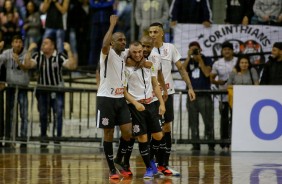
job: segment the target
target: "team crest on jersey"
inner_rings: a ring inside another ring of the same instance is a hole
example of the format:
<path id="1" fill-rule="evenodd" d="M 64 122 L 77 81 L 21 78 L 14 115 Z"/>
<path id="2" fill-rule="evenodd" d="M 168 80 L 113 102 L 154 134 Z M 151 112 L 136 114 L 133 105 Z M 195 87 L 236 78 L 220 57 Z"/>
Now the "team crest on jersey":
<path id="1" fill-rule="evenodd" d="M 168 54 L 168 50 L 166 49 L 164 49 L 164 56 L 167 56 Z"/>
<path id="2" fill-rule="evenodd" d="M 102 125 L 107 126 L 109 123 L 109 119 L 107 118 L 102 118 Z"/>
<path id="3" fill-rule="evenodd" d="M 136 133 L 140 132 L 140 128 L 139 125 L 134 125 L 133 128 L 133 132 Z"/>

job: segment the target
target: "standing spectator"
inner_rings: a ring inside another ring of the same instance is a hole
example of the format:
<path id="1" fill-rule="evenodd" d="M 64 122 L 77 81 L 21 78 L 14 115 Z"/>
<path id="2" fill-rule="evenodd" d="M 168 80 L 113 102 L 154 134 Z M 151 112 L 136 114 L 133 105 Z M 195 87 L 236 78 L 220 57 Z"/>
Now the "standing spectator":
<path id="1" fill-rule="evenodd" d="M 227 85 L 257 85 L 259 84 L 259 80 L 257 72 L 255 68 L 253 68 L 251 63 L 249 57 L 245 56 L 243 56 L 239 58 L 233 70 L 230 74 L 227 83 Z"/>
<path id="2" fill-rule="evenodd" d="M 275 43 L 274 43 L 271 54 L 273 54 L 269 57 L 269 61 L 265 64 L 261 78 L 260 84 L 263 85 L 282 85 L 282 46 L 282 42 L 277 42 Z"/>
<path id="3" fill-rule="evenodd" d="M 1 30 L 3 34 L 3 39 L 6 44 L 5 43 L 4 49 L 9 48 L 11 47 L 12 37 L 17 34 L 18 34 L 20 30 L 19 25 L 19 15 L 14 6 L 13 2 L 10 0 L 6 0 L 4 1 L 3 12 L 0 13 L 0 18 Z"/>
<path id="4" fill-rule="evenodd" d="M 96 68 L 99 61 L 100 53 L 102 45 L 103 37 L 106 33 L 110 25 L 110 16 L 115 13 L 114 12 L 113 5 L 114 7 L 115 0 L 106 0 L 108 1 L 102 0 L 90 0 L 91 14 L 91 25 L 90 32 L 91 30 L 90 39 L 90 49 L 88 65 L 90 65 Z"/>
<path id="5" fill-rule="evenodd" d="M 64 30 L 63 16 L 68 10 L 69 4 L 69 0 L 44 0 L 41 7 L 41 12 L 46 13 L 45 32 L 43 38 L 50 37 L 55 37 L 56 41 L 57 49 L 59 53 L 63 52 L 64 48 L 65 31 Z"/>
<path id="6" fill-rule="evenodd" d="M 258 85 L 259 83 L 259 79 L 258 74 L 255 68 L 253 68 L 250 60 L 249 57 L 245 56 L 243 56 L 239 58 L 233 70 L 230 74 L 227 82 L 228 88 L 228 101 L 231 109 L 233 106 L 233 85 Z"/>
<path id="7" fill-rule="evenodd" d="M 251 20 L 254 14 L 253 9 L 253 7 L 255 0 L 227 0 L 226 12 L 226 16 L 225 23 L 230 24 L 241 24 L 246 26 L 247 25 L 251 23 Z"/>
<path id="8" fill-rule="evenodd" d="M 199 113 L 202 116 L 205 127 L 204 133 L 206 139 L 210 140 L 214 140 L 214 107 L 212 99 L 210 94 L 204 93 L 198 93 L 196 100 L 192 101 L 188 98 L 187 106 L 188 110 L 189 118 L 189 123 L 192 135 L 192 140 L 198 141 L 200 133 L 199 130 Z M 201 54 L 201 48 L 198 42 L 191 42 L 189 45 L 188 55 L 183 65 L 186 69 L 191 80 L 191 83 L 194 90 L 210 90 L 211 86 L 210 79 L 209 79 L 212 66 L 212 62 L 210 58 L 208 58 Z M 193 146 L 192 150 L 200 150 L 200 144 L 196 143 Z M 214 150 L 214 144 L 209 144 L 209 150 Z"/>
<path id="9" fill-rule="evenodd" d="M 149 34 L 148 33 L 148 29 L 150 25 L 151 24 L 155 22 L 161 22 L 163 25 L 168 18 L 169 12 L 169 6 L 167 0 L 142 0 L 136 2 L 135 13 L 136 24 L 139 26 L 139 39 L 145 33 Z"/>
<path id="10" fill-rule="evenodd" d="M 126 101 L 124 97 L 125 75 L 124 76 L 125 61 L 127 54 L 125 51 L 126 39 L 124 34 L 120 32 L 115 32 L 113 35 L 113 31 L 117 23 L 118 17 L 115 15 L 110 15 L 110 25 L 106 34 L 104 37 L 103 44 L 100 55 L 100 82 L 97 94 L 97 119 L 97 127 L 103 129 L 104 134 L 103 141 L 104 139 L 103 145 L 105 156 L 108 164 L 109 170 L 109 179 L 119 179 L 114 163 L 113 158 L 113 141 L 114 129 L 116 125 L 120 127 L 122 137 L 120 145 L 120 149 L 126 150 L 129 141 L 132 134 L 131 133 L 132 127 L 129 110 Z M 129 176 L 125 171 L 124 173 L 120 173 L 124 176 Z"/>
<path id="11" fill-rule="evenodd" d="M 0 63 L 3 62 L 6 67 L 6 80 L 8 84 L 24 85 L 25 86 L 29 84 L 29 75 L 23 66 L 24 62 L 24 58 L 27 51 L 24 50 L 22 37 L 18 35 L 14 35 L 12 39 L 12 48 L 4 51 L 0 56 Z M 13 126 L 14 121 L 14 102 L 15 98 L 19 99 L 17 102 L 20 106 L 21 128 L 21 137 L 27 139 L 28 117 L 28 105 L 27 90 L 19 90 L 16 98 L 15 96 L 16 92 L 14 88 L 8 88 L 7 91 L 7 109 L 9 109 L 9 114 L 6 120 L 6 137 L 7 139 L 11 138 L 11 130 Z M 21 147 L 26 147 L 26 144 L 22 144 Z M 6 146 L 9 146 L 8 142 Z"/>
<path id="12" fill-rule="evenodd" d="M 237 62 L 237 58 L 235 56 L 234 58 L 233 46 L 232 44 L 228 42 L 224 42 L 222 45 L 222 52 L 223 58 L 220 59 L 213 64 L 212 69 L 210 76 L 211 83 L 218 85 L 219 89 L 222 90 L 227 90 L 227 81 L 229 77 L 229 76 Z M 229 116 L 229 112 L 230 110 L 228 102 L 228 98 L 227 95 L 221 95 L 219 107 L 221 117 L 220 122 L 220 128 L 221 138 L 222 140 L 231 138 L 230 135 L 231 122 Z M 228 151 L 230 146 L 229 144 L 221 144 L 221 146 L 223 150 Z"/>
<path id="13" fill-rule="evenodd" d="M 189 77 L 180 60 L 181 56 L 178 51 L 173 44 L 163 42 L 163 38 L 164 34 L 163 25 L 159 23 L 152 23 L 149 28 L 149 36 L 154 40 L 154 46 L 153 51 L 159 53 L 161 56 L 161 66 L 164 78 L 168 93 L 168 98 L 166 102 L 166 111 L 164 115 L 164 122 L 163 127 L 164 136 L 162 139 L 161 145 L 166 145 L 165 147 L 160 145 L 160 154 L 157 159 L 158 159 L 158 169 L 163 173 L 169 175 L 181 175 L 178 171 L 173 170 L 169 165 L 169 159 L 171 151 L 171 144 L 172 146 L 171 137 L 171 124 L 174 119 L 173 96 L 174 92 L 175 94 L 174 84 L 171 71 L 172 69 L 172 63 L 176 66 L 182 78 L 185 82 L 188 88 L 188 94 L 190 99 L 193 100 L 195 99 L 195 94 L 192 87 Z"/>
<path id="14" fill-rule="evenodd" d="M 171 5 L 170 11 L 171 21 L 171 25 L 172 27 L 176 26 L 177 23 L 187 23 L 202 24 L 206 27 L 210 27 L 210 25 L 212 22 L 212 12 L 210 8 L 209 0 L 174 0 Z"/>
<path id="15" fill-rule="evenodd" d="M 118 15 L 119 17 L 119 21 L 117 27 L 117 31 L 122 32 L 125 34 L 126 38 L 130 40 L 131 28 L 131 14 L 133 10 L 132 9 L 132 2 L 130 0 L 126 0 L 124 7 Z"/>
<path id="16" fill-rule="evenodd" d="M 255 0 L 255 2 L 253 8 L 255 14 L 258 18 L 258 24 L 267 25 L 272 25 L 281 26 L 282 20 L 282 1 L 280 0 Z"/>
<path id="17" fill-rule="evenodd" d="M 82 0 L 80 1 L 74 1 L 73 7 L 70 10 L 68 16 L 68 24 L 69 38 L 72 48 L 73 52 L 78 55 L 79 65 L 84 66 L 88 64 L 89 53 L 90 39 L 90 11 L 89 0 Z"/>
<path id="18" fill-rule="evenodd" d="M 25 68 L 32 68 L 37 67 L 38 73 L 39 71 L 38 85 L 48 86 L 63 87 L 63 80 L 62 69 L 63 67 L 70 70 L 74 70 L 77 66 L 77 61 L 74 59 L 73 54 L 68 43 L 64 43 L 64 48 L 67 53 L 67 57 L 64 53 L 59 53 L 56 49 L 55 41 L 52 37 L 48 37 L 43 40 L 40 52 L 36 52 L 31 59 L 31 52 L 38 46 L 34 43 L 30 44 L 27 55 L 25 61 Z M 64 97 L 64 93 L 60 92 L 37 91 L 36 97 L 37 96 L 40 119 L 41 135 L 43 142 L 47 143 L 43 139 L 47 137 L 48 113 L 48 108 L 51 106 L 56 117 L 57 135 L 56 133 L 57 138 L 62 136 L 63 117 Z M 41 145 L 42 148 L 44 148 L 48 145 Z"/>
<path id="19" fill-rule="evenodd" d="M 39 44 L 41 37 L 41 28 L 42 30 L 40 15 L 37 5 L 33 2 L 35 1 L 29 0 L 26 6 L 26 18 L 24 21 L 23 29 L 24 29 L 26 37 L 25 40 L 25 48 L 28 48 L 29 44 L 33 43 L 34 42 L 37 44 Z"/>
<path id="20" fill-rule="evenodd" d="M 0 65 L 0 141 L 1 139 L 0 145 L 0 149 L 3 145 L 2 144 L 2 140 L 4 136 L 4 93 L 3 91 L 5 87 L 6 77 L 6 69 L 4 65 Z M 5 42 L 2 42 L 4 41 L 0 42 L 0 49 L 4 43 Z"/>

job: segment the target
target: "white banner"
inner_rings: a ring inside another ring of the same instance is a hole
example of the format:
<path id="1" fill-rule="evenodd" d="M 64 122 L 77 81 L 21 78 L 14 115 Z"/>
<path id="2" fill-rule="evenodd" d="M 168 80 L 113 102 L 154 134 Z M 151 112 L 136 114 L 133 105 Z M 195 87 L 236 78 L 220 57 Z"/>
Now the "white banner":
<path id="1" fill-rule="evenodd" d="M 235 85 L 234 88 L 233 110 L 232 129 L 232 151 L 282 151 L 282 86 L 239 86 Z"/>
<path id="2" fill-rule="evenodd" d="M 200 43 L 204 55 L 209 56 L 217 56 L 221 55 L 221 44 L 225 41 L 230 41 L 233 45 L 235 54 L 242 53 L 255 53 L 270 52 L 272 48 L 273 43 L 278 41 L 282 41 L 282 28 L 277 26 L 271 26 L 251 25 L 247 26 L 226 24 L 222 25 L 212 24 L 211 28 L 206 28 L 201 24 L 178 24 L 174 29 L 174 42 L 177 48 L 181 54 L 183 58 L 187 57 L 187 53 L 189 42 L 196 41 Z M 257 55 L 251 57 L 251 62 L 255 64 L 264 63 L 267 59 L 264 57 Z"/>

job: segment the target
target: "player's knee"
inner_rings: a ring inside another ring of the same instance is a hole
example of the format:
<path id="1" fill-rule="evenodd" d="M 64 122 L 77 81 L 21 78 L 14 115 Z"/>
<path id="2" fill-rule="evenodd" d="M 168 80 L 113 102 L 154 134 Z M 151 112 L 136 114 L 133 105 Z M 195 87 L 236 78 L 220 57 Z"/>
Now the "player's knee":
<path id="1" fill-rule="evenodd" d="M 110 142 L 114 141 L 113 140 L 114 129 L 104 129 L 104 141 Z"/>
<path id="2" fill-rule="evenodd" d="M 170 132 L 171 130 L 171 122 L 167 123 L 164 123 L 162 130 L 163 128 L 163 132 Z"/>
<path id="3" fill-rule="evenodd" d="M 162 139 L 163 135 L 163 133 L 161 132 L 156 133 L 152 134 L 152 136 L 155 140 L 160 141 Z"/>

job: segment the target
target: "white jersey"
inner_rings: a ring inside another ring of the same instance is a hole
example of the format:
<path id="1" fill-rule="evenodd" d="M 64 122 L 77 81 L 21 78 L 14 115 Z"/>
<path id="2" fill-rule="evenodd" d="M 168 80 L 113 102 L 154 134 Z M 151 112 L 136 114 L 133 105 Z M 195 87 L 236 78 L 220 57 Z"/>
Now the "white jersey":
<path id="1" fill-rule="evenodd" d="M 147 59 L 146 57 L 147 61 L 151 61 L 153 63 L 154 69 L 154 75 L 157 76 L 158 72 L 158 70 L 161 70 L 161 58 L 160 54 L 159 54 L 156 52 L 152 50 L 152 51 L 148 57 Z"/>
<path id="2" fill-rule="evenodd" d="M 227 61 L 223 58 L 221 58 L 218 60 L 213 64 L 211 73 L 214 74 L 216 74 L 218 78 L 218 80 L 227 81 L 229 77 L 229 76 L 237 62 L 237 57 L 232 57 L 234 58 L 230 61 Z M 219 89 L 227 89 L 227 83 L 223 84 L 225 85 L 219 85 Z M 222 101 L 227 101 L 227 95 L 222 95 Z"/>
<path id="3" fill-rule="evenodd" d="M 154 66 L 150 67 L 152 68 L 143 68 L 127 67 L 125 68 L 125 72 L 127 88 L 128 93 L 132 95 L 134 99 L 138 101 L 139 100 L 150 99 L 150 103 L 153 99 L 153 94 L 152 79 L 151 79 L 155 72 L 154 71 Z"/>
<path id="4" fill-rule="evenodd" d="M 169 43 L 163 43 L 163 45 L 159 48 L 154 47 L 153 50 L 155 52 L 159 53 L 161 56 L 161 68 L 164 78 L 167 89 L 169 95 L 175 93 L 174 85 L 173 80 L 172 74 L 171 72 L 172 68 L 172 64 L 174 64 L 178 61 L 180 60 L 181 56 L 180 54 L 174 45 Z"/>
<path id="5" fill-rule="evenodd" d="M 123 90 L 124 92 L 125 78 L 124 72 L 125 66 L 125 60 L 127 56 L 128 50 L 122 52 L 120 56 L 111 48 L 110 49 L 108 55 L 104 55 L 101 51 L 100 58 L 100 85 L 98 89 L 97 96 L 109 97 L 114 98 L 120 98 L 124 97 Z"/>

